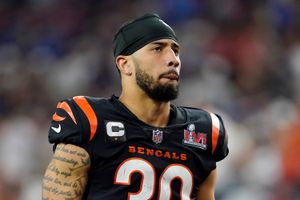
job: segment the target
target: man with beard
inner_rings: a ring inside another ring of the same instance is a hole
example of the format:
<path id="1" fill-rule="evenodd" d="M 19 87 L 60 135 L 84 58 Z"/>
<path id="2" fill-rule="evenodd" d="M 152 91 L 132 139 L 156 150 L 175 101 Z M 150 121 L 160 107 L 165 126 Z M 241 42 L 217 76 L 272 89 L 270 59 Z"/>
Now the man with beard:
<path id="1" fill-rule="evenodd" d="M 115 62 L 121 78 L 122 91 L 119 97 L 113 96 L 109 98 L 97 98 L 78 96 L 59 102 L 56 111 L 53 116 L 49 132 L 49 141 L 54 144 L 54 154 L 44 176 L 43 183 L 43 199 L 86 199 L 90 200 L 125 199 L 135 199 L 139 200 L 154 199 L 190 199 L 213 200 L 216 180 L 216 162 L 226 157 L 228 153 L 227 138 L 222 120 L 218 115 L 199 109 L 175 106 L 169 102 L 177 97 L 181 65 L 180 56 L 180 47 L 175 33 L 172 28 L 163 21 L 155 14 L 147 14 L 123 25 L 114 36 L 114 52 Z"/>

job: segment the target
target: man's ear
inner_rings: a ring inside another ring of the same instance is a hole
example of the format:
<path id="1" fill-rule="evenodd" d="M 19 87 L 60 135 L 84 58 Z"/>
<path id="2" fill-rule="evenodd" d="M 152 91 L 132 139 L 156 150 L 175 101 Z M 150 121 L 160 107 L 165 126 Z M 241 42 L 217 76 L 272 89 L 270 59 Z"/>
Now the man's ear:
<path id="1" fill-rule="evenodd" d="M 128 58 L 128 56 L 126 56 L 120 55 L 116 57 L 115 62 L 121 74 L 128 75 L 128 76 L 132 75 L 132 71 Z"/>

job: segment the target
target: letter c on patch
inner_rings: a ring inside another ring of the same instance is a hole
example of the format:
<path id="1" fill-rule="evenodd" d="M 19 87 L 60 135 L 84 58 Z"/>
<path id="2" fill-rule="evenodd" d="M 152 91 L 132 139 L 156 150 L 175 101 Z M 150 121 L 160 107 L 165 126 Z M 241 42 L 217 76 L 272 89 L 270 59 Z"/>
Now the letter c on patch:
<path id="1" fill-rule="evenodd" d="M 106 126 L 107 135 L 110 137 L 119 137 L 124 136 L 125 132 L 124 124 L 120 122 L 111 122 L 111 121 L 107 123 Z"/>

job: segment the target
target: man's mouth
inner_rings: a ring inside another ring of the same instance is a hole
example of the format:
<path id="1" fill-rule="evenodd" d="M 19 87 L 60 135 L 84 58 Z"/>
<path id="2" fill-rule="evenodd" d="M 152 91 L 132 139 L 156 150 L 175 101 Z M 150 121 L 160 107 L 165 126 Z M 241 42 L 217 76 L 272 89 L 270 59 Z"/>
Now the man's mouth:
<path id="1" fill-rule="evenodd" d="M 162 78 L 166 78 L 171 80 L 175 80 L 178 81 L 179 80 L 179 76 L 177 74 L 173 73 L 168 73 L 170 74 L 166 74 L 161 77 Z"/>
<path id="2" fill-rule="evenodd" d="M 166 78 L 170 80 L 174 80 L 178 81 L 179 79 L 179 73 L 178 75 L 177 71 L 173 70 L 171 70 L 165 73 L 161 74 L 159 78 Z"/>

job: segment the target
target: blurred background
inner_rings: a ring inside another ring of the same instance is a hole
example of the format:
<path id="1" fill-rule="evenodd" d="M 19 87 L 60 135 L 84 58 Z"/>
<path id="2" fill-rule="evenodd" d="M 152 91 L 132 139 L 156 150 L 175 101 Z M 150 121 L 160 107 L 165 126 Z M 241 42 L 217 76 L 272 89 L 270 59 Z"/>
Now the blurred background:
<path id="1" fill-rule="evenodd" d="M 0 0 L 0 200 L 41 200 L 41 179 L 52 154 L 52 146 L 48 143 L 47 134 L 51 117 L 59 100 L 77 95 L 104 96 L 120 93 L 120 81 L 112 59 L 112 36 L 123 22 L 146 12 L 156 12 L 176 30 L 181 45 L 182 73 L 180 96 L 174 103 L 181 105 L 200 107 L 217 113 L 223 116 L 229 137 L 230 154 L 226 159 L 218 164 L 219 169 L 216 200 L 292 200 L 300 199 L 300 35 L 300 2 L 295 0 L 254 0 L 250 1 L 236 0 L 124 0 L 120 1 L 114 0 Z"/>

